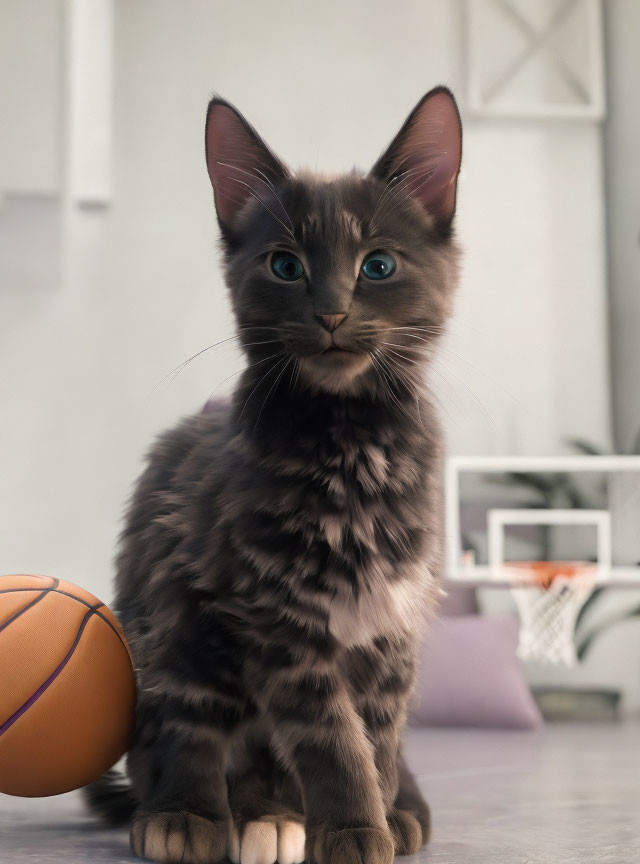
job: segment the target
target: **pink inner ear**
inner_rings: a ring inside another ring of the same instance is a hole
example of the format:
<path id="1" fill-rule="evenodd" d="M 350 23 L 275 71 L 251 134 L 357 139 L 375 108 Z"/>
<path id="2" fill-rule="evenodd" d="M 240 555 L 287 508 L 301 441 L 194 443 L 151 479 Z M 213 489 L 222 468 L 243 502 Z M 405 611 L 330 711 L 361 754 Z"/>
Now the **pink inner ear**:
<path id="1" fill-rule="evenodd" d="M 462 145 L 460 120 L 453 100 L 447 92 L 439 92 L 428 98 L 417 108 L 397 146 L 392 165 L 392 170 L 409 194 L 416 198 L 438 221 L 447 222 L 452 218 L 455 207 L 457 177 L 460 169 Z"/>
<path id="2" fill-rule="evenodd" d="M 270 185 L 283 170 L 266 146 L 231 107 L 223 103 L 215 103 L 210 107 L 207 120 L 206 139 L 207 168 L 214 190 L 216 207 L 220 221 L 224 224 L 230 224 L 251 197 L 264 201 L 270 192 Z"/>

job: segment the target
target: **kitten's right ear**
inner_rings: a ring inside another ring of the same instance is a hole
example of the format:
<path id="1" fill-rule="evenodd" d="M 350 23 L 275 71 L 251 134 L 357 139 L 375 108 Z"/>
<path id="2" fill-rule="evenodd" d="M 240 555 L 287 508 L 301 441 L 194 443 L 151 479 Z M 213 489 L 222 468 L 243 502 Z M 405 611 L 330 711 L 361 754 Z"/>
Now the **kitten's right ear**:
<path id="1" fill-rule="evenodd" d="M 231 104 L 216 97 L 211 100 L 208 107 L 205 131 L 205 138 L 207 169 L 213 188 L 218 219 L 223 230 L 232 230 L 237 216 L 251 198 L 261 201 L 271 197 L 273 188 L 278 182 L 289 177 L 287 169 L 270 150 L 253 128 Z"/>

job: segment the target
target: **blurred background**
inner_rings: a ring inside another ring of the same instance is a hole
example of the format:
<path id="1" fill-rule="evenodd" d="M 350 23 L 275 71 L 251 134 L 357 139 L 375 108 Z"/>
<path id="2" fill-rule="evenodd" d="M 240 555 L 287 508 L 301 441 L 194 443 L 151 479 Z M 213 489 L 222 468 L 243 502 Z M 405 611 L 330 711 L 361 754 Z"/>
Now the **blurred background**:
<path id="1" fill-rule="evenodd" d="M 180 369 L 182 361 L 233 333 L 221 272 L 213 200 L 204 162 L 203 131 L 206 103 L 214 91 L 235 103 L 290 166 L 335 171 L 370 167 L 422 94 L 440 82 L 453 88 L 462 111 L 465 138 L 457 223 L 464 259 L 456 313 L 434 375 L 451 456 L 538 456 L 574 452 L 576 438 L 606 452 L 629 453 L 638 445 L 640 358 L 640 113 L 638 104 L 640 4 L 631 0 L 354 0 L 239 2 L 206 0 L 0 0 L 0 571 L 44 572 L 80 583 L 109 601 L 113 555 L 123 507 L 153 437 L 214 395 L 230 392 L 243 361 L 230 342 L 211 349 Z M 626 712 L 640 709 L 640 632 L 632 617 L 603 636 L 584 668 L 571 671 L 572 681 L 611 687 L 622 693 Z M 531 680 L 564 684 L 568 673 L 532 671 Z M 607 602 L 630 608 L 640 601 L 640 591 Z"/>

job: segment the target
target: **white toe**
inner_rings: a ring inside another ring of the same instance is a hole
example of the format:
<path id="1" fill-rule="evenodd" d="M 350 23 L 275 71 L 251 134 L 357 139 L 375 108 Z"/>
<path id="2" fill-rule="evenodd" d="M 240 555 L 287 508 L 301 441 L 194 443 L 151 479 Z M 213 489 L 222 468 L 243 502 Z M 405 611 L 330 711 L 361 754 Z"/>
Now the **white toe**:
<path id="1" fill-rule="evenodd" d="M 278 833 L 277 856 L 278 864 L 301 864 L 305 858 L 305 830 L 303 825 L 293 821 L 288 821 L 281 824 Z"/>
<path id="2" fill-rule="evenodd" d="M 277 859 L 278 854 L 277 831 L 276 826 L 273 822 L 263 821 L 248 822 L 244 829 L 240 846 L 240 864 L 273 864 Z"/>
<path id="3" fill-rule="evenodd" d="M 233 824 L 230 831 L 228 855 L 232 863 L 233 864 L 240 864 L 240 840 L 238 830 L 235 824 Z"/>

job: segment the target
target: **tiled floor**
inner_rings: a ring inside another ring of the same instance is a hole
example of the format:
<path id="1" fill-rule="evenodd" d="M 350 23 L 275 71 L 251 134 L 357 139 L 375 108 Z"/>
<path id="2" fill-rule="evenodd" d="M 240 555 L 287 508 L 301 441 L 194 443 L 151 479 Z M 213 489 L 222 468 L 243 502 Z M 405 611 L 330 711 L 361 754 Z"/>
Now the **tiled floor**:
<path id="1" fill-rule="evenodd" d="M 638 864 L 640 860 L 640 724 L 617 726 L 550 726 L 538 734 L 468 731 L 412 730 L 407 733 L 408 756 L 433 809 L 434 838 L 429 848 L 406 862 L 455 864 Z M 126 832 L 104 830 L 87 818 L 77 794 L 50 799 L 26 800 L 0 796 L 0 864 L 111 864 L 134 861 L 128 851 Z"/>

